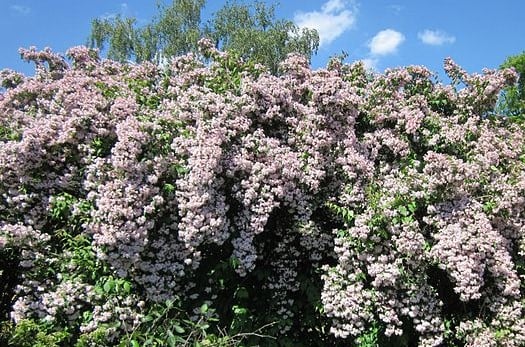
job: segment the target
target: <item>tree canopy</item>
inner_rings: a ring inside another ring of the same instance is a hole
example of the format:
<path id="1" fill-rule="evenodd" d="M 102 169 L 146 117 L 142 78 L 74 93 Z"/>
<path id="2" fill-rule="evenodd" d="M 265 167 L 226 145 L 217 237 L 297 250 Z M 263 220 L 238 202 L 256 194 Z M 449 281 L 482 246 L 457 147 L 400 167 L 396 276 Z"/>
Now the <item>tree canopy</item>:
<path id="1" fill-rule="evenodd" d="M 93 19 L 89 41 L 89 46 L 103 49 L 107 47 L 107 54 L 109 58 L 120 61 L 156 61 L 190 52 L 196 52 L 198 48 L 197 41 L 204 36 L 212 39 L 218 49 L 234 52 L 246 60 L 250 59 L 267 66 L 273 72 L 277 71 L 278 64 L 290 53 L 300 53 L 310 58 L 317 51 L 319 44 L 319 36 L 315 29 L 300 28 L 289 20 L 276 18 L 275 13 L 276 5 L 268 5 L 262 2 L 247 4 L 234 1 L 229 1 L 206 22 L 202 21 L 202 10 L 206 4 L 206 0 L 175 0 L 169 5 L 158 4 L 158 13 L 151 22 L 139 27 L 137 18 L 117 16 L 113 18 Z"/>
<path id="2" fill-rule="evenodd" d="M 504 89 L 499 107 L 502 112 L 508 116 L 521 117 L 525 117 L 525 51 L 520 54 L 508 57 L 501 66 L 501 68 L 514 68 L 520 76 L 516 85 L 510 86 Z"/>

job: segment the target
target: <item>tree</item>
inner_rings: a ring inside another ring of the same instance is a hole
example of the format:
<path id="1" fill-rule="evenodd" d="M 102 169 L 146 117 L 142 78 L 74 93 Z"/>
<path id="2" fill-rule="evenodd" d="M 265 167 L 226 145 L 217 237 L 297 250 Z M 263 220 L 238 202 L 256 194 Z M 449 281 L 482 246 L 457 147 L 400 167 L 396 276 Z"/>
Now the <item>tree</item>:
<path id="1" fill-rule="evenodd" d="M 506 115 L 516 117 L 525 117 L 525 51 L 520 54 L 508 57 L 501 66 L 501 68 L 514 68 L 520 76 L 516 85 L 505 88 L 502 94 L 499 105 L 499 110 Z"/>
<path id="2" fill-rule="evenodd" d="M 120 61 L 158 61 L 164 58 L 197 51 L 197 43 L 200 38 L 207 37 L 214 41 L 218 49 L 234 52 L 242 57 L 265 65 L 273 72 L 277 71 L 278 63 L 284 59 L 288 53 L 297 52 L 310 58 L 318 50 L 319 38 L 317 31 L 313 29 L 300 28 L 291 21 L 284 19 L 275 19 L 275 5 L 267 5 L 261 2 L 247 4 L 229 1 L 213 15 L 207 23 L 202 22 L 201 13 L 206 3 L 205 0 L 175 0 L 168 6 L 158 4 L 158 14 L 149 24 L 139 27 L 135 18 L 118 16 L 114 18 L 98 19 L 93 20 L 89 41 L 91 47 L 103 48 L 108 44 L 107 57 Z"/>
<path id="3" fill-rule="evenodd" d="M 240 4 L 234 1 L 230 1 L 214 15 L 209 24 L 209 35 L 215 40 L 217 48 L 228 51 L 234 51 L 246 59 L 252 59 L 269 67 L 271 71 L 276 71 L 279 63 L 290 53 L 297 52 L 309 57 L 316 52 L 319 44 L 319 37 L 316 30 L 297 27 L 291 20 L 275 20 L 275 5 L 268 6 L 261 2 L 257 2 L 253 5 Z"/>
<path id="4" fill-rule="evenodd" d="M 154 18 L 152 22 L 138 28 L 136 18 L 123 18 L 119 15 L 113 18 L 93 19 L 89 41 L 89 46 L 103 49 L 109 43 L 107 54 L 109 58 L 119 61 L 131 60 L 138 62 L 159 60 L 163 56 L 171 56 L 196 51 L 196 43 L 203 34 L 201 26 L 201 12 L 205 4 L 205 0 L 175 0 L 168 8 L 158 3 L 159 18 Z"/>

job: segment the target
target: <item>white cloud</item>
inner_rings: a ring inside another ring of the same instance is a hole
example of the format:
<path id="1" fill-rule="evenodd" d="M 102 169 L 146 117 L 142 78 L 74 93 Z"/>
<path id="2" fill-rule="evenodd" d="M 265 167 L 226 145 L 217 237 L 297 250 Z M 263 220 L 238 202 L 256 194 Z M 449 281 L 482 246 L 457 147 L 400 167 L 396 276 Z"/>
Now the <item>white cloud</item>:
<path id="1" fill-rule="evenodd" d="M 117 13 L 112 13 L 106 12 L 98 17 L 100 18 L 98 19 L 106 20 L 110 21 L 115 20 L 118 15 Z"/>
<path id="2" fill-rule="evenodd" d="M 121 3 L 120 6 L 120 11 L 118 12 L 107 12 L 100 16 L 99 18 L 105 20 L 115 20 L 118 16 L 127 17 L 129 13 L 129 7 L 127 3 Z"/>
<path id="3" fill-rule="evenodd" d="M 11 5 L 10 8 L 13 11 L 19 13 L 17 14 L 25 15 L 29 14 L 31 10 L 29 7 L 20 5 Z"/>
<path id="4" fill-rule="evenodd" d="M 377 71 L 378 69 L 377 65 L 378 63 L 378 59 L 376 58 L 363 58 L 365 59 L 361 59 L 361 61 L 364 65 L 367 70 Z"/>
<path id="5" fill-rule="evenodd" d="M 428 30 L 428 29 L 418 33 L 418 37 L 424 44 L 433 45 L 442 45 L 447 43 L 451 44 L 455 42 L 456 38 L 444 32 L 437 30 Z"/>
<path id="6" fill-rule="evenodd" d="M 121 3 L 120 6 L 120 12 L 125 15 L 126 14 L 129 12 L 129 7 L 127 3 Z"/>
<path id="7" fill-rule="evenodd" d="M 399 45 L 404 42 L 405 36 L 401 33 L 392 29 L 386 29 L 377 33 L 368 44 L 370 51 L 371 55 L 376 56 L 391 54 L 396 52 Z"/>
<path id="8" fill-rule="evenodd" d="M 356 8 L 351 1 L 344 0 L 329 0 L 323 4 L 320 11 L 302 12 L 295 13 L 294 22 L 301 28 L 308 28 L 315 29 L 318 31 L 320 39 L 320 46 L 329 44 L 344 33 L 345 31 L 354 27 L 356 20 Z"/>
<path id="9" fill-rule="evenodd" d="M 327 13 L 331 13 L 345 10 L 346 6 L 346 5 L 343 0 L 328 0 L 322 7 L 322 11 Z"/>

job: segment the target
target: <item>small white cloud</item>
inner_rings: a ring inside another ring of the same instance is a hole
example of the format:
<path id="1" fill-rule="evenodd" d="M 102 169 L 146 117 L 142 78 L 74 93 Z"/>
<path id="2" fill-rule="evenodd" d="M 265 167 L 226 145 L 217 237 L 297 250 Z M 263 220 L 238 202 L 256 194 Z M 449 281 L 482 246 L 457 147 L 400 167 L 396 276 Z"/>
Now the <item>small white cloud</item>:
<path id="1" fill-rule="evenodd" d="M 364 58 L 366 59 L 361 59 L 361 61 L 364 65 L 367 70 L 377 71 L 378 70 L 377 66 L 378 62 L 378 59 L 376 58 Z"/>
<path id="2" fill-rule="evenodd" d="M 125 15 L 126 14 L 129 12 L 129 7 L 127 3 L 121 3 L 120 6 L 120 10 L 121 14 Z"/>
<path id="3" fill-rule="evenodd" d="M 322 11 L 326 13 L 331 13 L 345 10 L 346 6 L 346 5 L 343 0 L 328 0 L 322 7 Z"/>
<path id="4" fill-rule="evenodd" d="M 346 0 L 329 0 L 323 4 L 320 11 L 302 12 L 295 13 L 294 20 L 298 27 L 315 29 L 318 31 L 320 39 L 320 46 L 329 44 L 344 33 L 345 31 L 354 27 L 356 20 L 356 8 L 352 3 Z"/>
<path id="5" fill-rule="evenodd" d="M 19 5 L 11 5 L 10 8 L 13 11 L 17 13 L 22 15 L 26 15 L 30 13 L 31 11 L 30 7 Z"/>
<path id="6" fill-rule="evenodd" d="M 444 32 L 437 30 L 428 30 L 428 29 L 418 33 L 418 37 L 424 44 L 433 45 L 442 45 L 447 43 L 451 44 L 455 42 L 456 38 Z"/>
<path id="7" fill-rule="evenodd" d="M 129 7 L 127 3 L 121 3 L 120 6 L 120 10 L 117 12 L 107 12 L 100 16 L 99 18 L 104 20 L 108 20 L 110 21 L 114 20 L 119 16 L 126 17 L 129 13 Z"/>
<path id="8" fill-rule="evenodd" d="M 368 44 L 370 51 L 371 55 L 377 56 L 390 54 L 396 52 L 399 45 L 405 40 L 405 36 L 401 33 L 392 29 L 386 29 L 377 33 Z"/>
<path id="9" fill-rule="evenodd" d="M 111 13 L 107 12 L 99 16 L 99 19 L 111 21 L 117 18 L 118 14 L 116 13 Z"/>

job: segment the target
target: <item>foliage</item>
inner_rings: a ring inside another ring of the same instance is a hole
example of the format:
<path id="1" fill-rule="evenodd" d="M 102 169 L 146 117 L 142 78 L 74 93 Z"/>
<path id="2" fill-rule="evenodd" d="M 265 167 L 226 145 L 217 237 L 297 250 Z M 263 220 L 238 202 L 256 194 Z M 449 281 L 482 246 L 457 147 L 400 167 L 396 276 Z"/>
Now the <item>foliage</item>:
<path id="1" fill-rule="evenodd" d="M 291 20 L 275 19 L 275 5 L 268 6 L 263 2 L 256 2 L 250 5 L 233 1 L 229 1 L 213 15 L 207 23 L 202 23 L 201 14 L 206 2 L 202 0 L 174 0 L 170 6 L 164 6 L 159 3 L 158 16 L 146 25 L 138 27 L 136 19 L 118 17 L 93 20 L 90 37 L 90 46 L 103 48 L 108 44 L 108 57 L 123 62 L 131 59 L 138 62 L 147 61 L 160 61 L 167 58 L 191 52 L 198 53 L 198 40 L 205 36 L 213 40 L 216 47 L 225 51 L 234 52 L 244 59 L 265 65 L 271 71 L 276 72 L 279 64 L 289 53 L 298 52 L 309 57 L 316 52 L 319 44 L 319 36 L 314 29 L 300 29 Z"/>
<path id="2" fill-rule="evenodd" d="M 525 114 L 525 52 L 514 56 L 509 56 L 501 66 L 501 68 L 514 68 L 520 77 L 516 85 L 508 86 L 503 90 L 500 103 L 498 106 L 499 111 L 510 117 L 514 117 L 521 120 Z"/>
<path id="3" fill-rule="evenodd" d="M 235 50 L 221 53 L 210 40 L 200 40 L 198 53 L 207 59 L 206 64 L 194 53 L 169 59 L 163 67 L 148 62 L 132 65 L 102 59 L 85 46 L 69 49 L 71 64 L 51 51 L 21 50 L 23 58 L 37 62 L 37 73 L 30 78 L 3 71 L 5 91 L 0 96 L 0 240 L 2 288 L 1 342 L 8 345 L 107 346 L 175 345 L 180 346 L 443 346 L 520 346 L 525 344 L 524 294 L 525 128 L 513 119 L 492 115 L 500 90 L 514 83 L 517 75 L 509 69 L 469 75 L 448 58 L 444 63 L 453 85 L 439 85 L 425 67 L 415 66 L 391 70 L 381 74 L 368 74 L 361 63 L 346 65 L 334 58 L 327 69 L 310 70 L 307 57 L 292 54 L 278 66 L 282 75 L 276 76 Z"/>
<path id="4" fill-rule="evenodd" d="M 278 21 L 275 17 L 275 5 L 268 6 L 263 2 L 256 2 L 252 5 L 242 4 L 229 0 L 212 18 L 207 29 L 209 37 L 216 42 L 216 47 L 226 51 L 236 52 L 241 58 L 259 63 L 267 67 L 273 72 L 277 72 L 279 64 L 290 53 L 299 53 L 308 57 L 317 52 L 319 41 L 318 33 L 314 29 L 298 28 L 292 21 L 282 19 Z"/>

